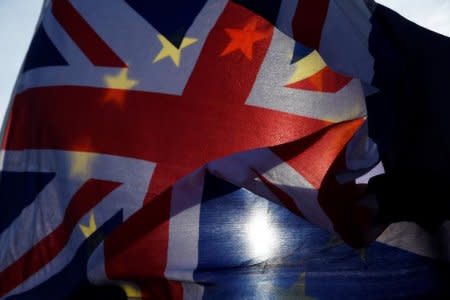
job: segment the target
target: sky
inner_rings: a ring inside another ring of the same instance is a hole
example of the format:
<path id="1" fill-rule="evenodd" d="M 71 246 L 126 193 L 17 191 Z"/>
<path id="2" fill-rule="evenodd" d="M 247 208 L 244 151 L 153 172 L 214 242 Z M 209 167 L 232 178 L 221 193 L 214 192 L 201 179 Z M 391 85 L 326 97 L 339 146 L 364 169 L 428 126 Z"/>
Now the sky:
<path id="1" fill-rule="evenodd" d="M 0 0 L 0 64 L 1 68 L 0 75 L 0 121 L 2 120 L 8 104 L 10 96 L 18 74 L 37 22 L 42 5 L 43 0 Z M 395 10 L 409 19 L 425 27 L 445 35 L 450 36 L 450 0 L 381 0 L 377 2 L 385 5 Z"/>

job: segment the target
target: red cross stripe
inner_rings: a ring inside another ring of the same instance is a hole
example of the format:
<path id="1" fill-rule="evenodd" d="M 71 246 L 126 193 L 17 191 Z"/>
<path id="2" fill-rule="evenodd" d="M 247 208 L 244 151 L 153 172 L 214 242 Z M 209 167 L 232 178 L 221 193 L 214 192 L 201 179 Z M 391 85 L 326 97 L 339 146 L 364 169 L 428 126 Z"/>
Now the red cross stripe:
<path id="1" fill-rule="evenodd" d="M 269 147 L 298 140 L 330 125 L 329 122 L 245 104 L 270 43 L 273 29 L 271 24 L 242 7 L 230 2 L 208 37 L 198 61 L 182 95 L 178 96 L 146 92 L 128 91 L 123 107 L 108 104 L 103 101 L 107 89 L 63 86 L 30 89 L 17 96 L 12 110 L 5 148 L 9 150 L 36 149 L 56 149 L 86 151 L 138 158 L 158 163 L 146 198 L 145 208 L 137 213 L 105 242 L 105 252 L 109 278 L 151 278 L 163 276 L 167 257 L 170 205 L 170 186 L 178 179 L 210 161 L 235 153 L 263 147 Z M 243 28 L 255 18 L 257 22 L 256 30 L 266 33 L 266 38 L 254 42 L 251 60 L 238 50 L 222 55 L 230 40 L 224 28 Z M 137 239 L 120 246 L 131 231 Z"/>

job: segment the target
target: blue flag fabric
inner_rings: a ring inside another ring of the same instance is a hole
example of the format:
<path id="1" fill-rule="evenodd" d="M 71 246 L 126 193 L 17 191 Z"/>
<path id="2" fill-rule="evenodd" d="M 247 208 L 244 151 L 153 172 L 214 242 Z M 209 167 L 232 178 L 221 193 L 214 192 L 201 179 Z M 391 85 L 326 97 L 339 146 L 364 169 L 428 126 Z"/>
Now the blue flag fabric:
<path id="1" fill-rule="evenodd" d="M 450 166 L 450 124 L 445 112 L 449 110 L 447 84 L 450 61 L 448 55 L 450 48 L 450 38 L 446 37 L 423 28 L 405 19 L 388 8 L 378 5 L 374 11 L 371 21 L 373 28 L 369 41 L 369 48 L 375 59 L 373 85 L 381 90 L 368 98 L 368 112 L 371 125 L 369 130 L 379 147 L 385 166 L 388 170 L 403 169 L 414 171 L 416 175 L 429 172 L 440 172 L 445 175 Z"/>
<path id="2" fill-rule="evenodd" d="M 448 281 L 450 274 L 450 265 L 381 243 L 376 242 L 364 249 L 354 249 L 345 244 L 339 237 L 317 227 L 297 217 L 287 210 L 244 189 L 240 189 L 210 175 L 206 175 L 203 202 L 200 215 L 199 263 L 194 275 L 195 281 L 204 285 L 204 299 L 378 299 L 443 299 L 450 295 Z"/>

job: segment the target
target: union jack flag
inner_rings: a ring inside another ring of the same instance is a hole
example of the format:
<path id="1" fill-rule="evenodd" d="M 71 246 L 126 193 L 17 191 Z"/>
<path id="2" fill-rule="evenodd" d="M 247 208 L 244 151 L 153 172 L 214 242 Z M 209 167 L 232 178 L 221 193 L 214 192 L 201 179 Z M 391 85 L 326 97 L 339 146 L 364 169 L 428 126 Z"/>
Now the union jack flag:
<path id="1" fill-rule="evenodd" d="M 241 200 L 233 202 L 249 220 L 255 211 L 270 212 L 274 203 L 331 232 L 339 232 L 348 242 L 354 234 L 347 221 L 349 209 L 357 199 L 358 189 L 355 180 L 379 162 L 376 147 L 367 134 L 365 95 L 360 81 L 332 71 L 315 50 L 296 42 L 297 29 L 291 25 L 305 26 L 305 20 L 321 20 L 320 15 L 308 16 L 301 7 L 313 1 L 270 0 L 264 1 L 237 1 L 215 0 L 147 2 L 134 0 L 116 1 L 53 0 L 45 2 L 41 17 L 16 87 L 2 142 L 2 168 L 0 210 L 0 299 L 63 299 L 86 287 L 103 284 L 114 284 L 122 287 L 129 298 L 201 298 L 208 281 L 208 275 L 195 273 L 201 267 L 205 270 L 218 245 L 211 242 L 219 238 L 221 226 L 235 226 L 219 218 L 229 216 L 223 206 L 207 206 L 211 199 L 229 199 L 224 196 L 239 190 Z M 236 261 L 227 261 L 226 267 L 263 262 L 274 253 L 233 244 Z M 250 207 L 248 201 L 262 202 Z M 271 250 L 270 243 L 259 246 Z M 312 30 L 308 36 L 321 33 Z"/>

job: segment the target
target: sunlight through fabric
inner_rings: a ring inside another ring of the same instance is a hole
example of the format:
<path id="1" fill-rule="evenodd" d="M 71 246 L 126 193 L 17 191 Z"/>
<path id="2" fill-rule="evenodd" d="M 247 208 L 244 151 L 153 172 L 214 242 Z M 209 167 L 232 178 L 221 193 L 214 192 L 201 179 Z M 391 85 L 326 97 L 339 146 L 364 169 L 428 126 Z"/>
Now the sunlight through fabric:
<path id="1" fill-rule="evenodd" d="M 270 219 L 265 210 L 259 210 L 252 216 L 247 225 L 248 235 L 248 244 L 251 255 L 260 258 L 270 257 L 277 249 L 276 229 L 271 223 Z"/>

